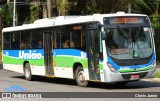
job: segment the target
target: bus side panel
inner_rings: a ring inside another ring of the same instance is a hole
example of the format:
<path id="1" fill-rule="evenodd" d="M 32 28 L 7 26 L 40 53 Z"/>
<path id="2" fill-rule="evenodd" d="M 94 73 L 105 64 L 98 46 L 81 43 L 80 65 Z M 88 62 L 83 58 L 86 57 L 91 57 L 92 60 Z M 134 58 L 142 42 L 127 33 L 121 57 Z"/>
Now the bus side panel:
<path id="1" fill-rule="evenodd" d="M 23 73 L 23 65 L 24 61 L 28 61 L 30 64 L 31 69 L 32 73 L 32 75 L 45 75 L 44 59 L 44 54 L 43 49 L 38 49 L 34 50 L 3 50 L 3 63 L 4 69 L 5 69 L 21 73 Z"/>
<path id="2" fill-rule="evenodd" d="M 4 69 L 16 72 L 21 73 L 23 73 L 23 66 L 22 65 L 10 64 L 3 64 L 3 69 Z"/>
<path id="3" fill-rule="evenodd" d="M 88 66 L 87 60 L 87 56 L 86 52 L 80 50 L 74 49 L 54 49 L 53 53 L 54 55 L 54 71 L 55 77 L 71 78 L 75 77 L 73 75 L 73 67 L 74 63 L 80 63 L 84 69 L 89 69 L 87 68 Z M 85 74 L 86 72 L 86 77 L 88 73 L 86 70 Z"/>
<path id="4" fill-rule="evenodd" d="M 75 49 L 54 49 L 53 53 L 54 57 L 53 56 L 54 60 L 53 62 L 54 66 L 54 75 L 55 77 L 70 78 L 72 79 L 74 77 L 73 74 L 73 67 L 74 63 L 80 63 L 82 66 L 84 70 L 85 75 L 85 79 L 88 80 L 90 80 L 89 77 L 88 64 L 87 53 L 83 51 Z M 103 65 L 102 61 L 101 60 L 99 66 L 100 64 L 101 79 L 103 83 L 104 80 Z"/>
<path id="5" fill-rule="evenodd" d="M 71 78 L 72 80 L 73 76 L 73 68 L 67 67 L 69 68 L 63 67 L 54 67 L 54 75 L 55 77 L 66 78 Z"/>
<path id="6" fill-rule="evenodd" d="M 37 66 L 31 65 L 32 76 L 33 75 L 47 76 L 46 75 L 45 70 L 45 66 Z"/>

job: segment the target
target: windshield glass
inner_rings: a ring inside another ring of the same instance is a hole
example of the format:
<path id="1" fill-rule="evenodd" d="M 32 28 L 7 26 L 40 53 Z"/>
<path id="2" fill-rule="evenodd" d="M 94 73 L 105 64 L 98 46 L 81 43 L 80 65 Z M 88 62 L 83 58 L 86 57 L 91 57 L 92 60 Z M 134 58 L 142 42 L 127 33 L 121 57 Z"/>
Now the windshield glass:
<path id="1" fill-rule="evenodd" d="M 105 40 L 107 48 L 108 55 L 116 59 L 130 59 L 145 58 L 151 56 L 151 55 L 153 52 L 153 50 L 151 38 L 151 29 L 148 27 L 134 27 L 122 28 L 119 27 L 115 28 L 110 28 L 106 29 L 106 34 L 107 36 Z"/>

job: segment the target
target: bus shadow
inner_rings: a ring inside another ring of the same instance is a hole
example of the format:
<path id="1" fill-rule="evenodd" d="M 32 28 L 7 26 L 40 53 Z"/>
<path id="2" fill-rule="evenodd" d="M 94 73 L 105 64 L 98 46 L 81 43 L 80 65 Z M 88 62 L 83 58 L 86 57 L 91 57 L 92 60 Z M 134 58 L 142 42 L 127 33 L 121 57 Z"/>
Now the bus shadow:
<path id="1" fill-rule="evenodd" d="M 93 88 L 106 89 L 110 90 L 119 89 L 140 89 L 145 88 L 156 87 L 160 87 L 160 82 L 156 82 L 142 81 L 136 81 L 134 82 L 130 82 L 127 84 L 123 86 L 117 85 L 113 83 L 105 83 L 93 82 L 89 82 L 88 88 Z M 37 76 L 34 81 L 31 82 L 40 82 L 51 83 L 65 85 L 78 86 L 75 80 L 70 79 L 58 78 L 51 78 L 41 77 Z M 13 76 L 13 78 L 24 79 L 25 79 L 24 76 Z"/>
<path id="2" fill-rule="evenodd" d="M 111 90 L 118 89 L 138 89 L 147 88 L 156 87 L 160 87 L 160 83 L 156 82 L 142 81 L 137 81 L 133 82 L 129 82 L 128 84 L 121 86 L 122 85 L 117 85 L 114 83 L 92 83 L 90 86 L 90 87 L 99 88 Z"/>
<path id="3" fill-rule="evenodd" d="M 60 78 L 50 78 L 38 76 L 35 76 L 33 80 L 30 82 L 38 82 L 51 83 L 60 84 L 69 85 L 73 85 L 77 86 L 77 84 L 75 80 L 68 79 Z M 25 80 L 25 77 L 23 76 L 12 76 L 12 78 L 16 78 Z"/>

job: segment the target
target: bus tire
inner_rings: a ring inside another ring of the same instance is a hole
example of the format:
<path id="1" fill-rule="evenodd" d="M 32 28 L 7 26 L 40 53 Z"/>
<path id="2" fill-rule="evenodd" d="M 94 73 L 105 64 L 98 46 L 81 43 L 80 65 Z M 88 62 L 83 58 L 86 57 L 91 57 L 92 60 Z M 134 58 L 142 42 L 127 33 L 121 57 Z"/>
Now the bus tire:
<path id="1" fill-rule="evenodd" d="M 82 87 L 86 87 L 88 85 L 88 81 L 86 80 L 85 79 L 84 71 L 82 67 L 80 66 L 78 66 L 76 70 L 76 81 L 78 85 L 78 86 Z"/>
<path id="2" fill-rule="evenodd" d="M 28 63 L 26 63 L 24 69 L 24 75 L 26 80 L 31 81 L 33 80 L 33 76 L 31 71 L 30 64 Z"/>

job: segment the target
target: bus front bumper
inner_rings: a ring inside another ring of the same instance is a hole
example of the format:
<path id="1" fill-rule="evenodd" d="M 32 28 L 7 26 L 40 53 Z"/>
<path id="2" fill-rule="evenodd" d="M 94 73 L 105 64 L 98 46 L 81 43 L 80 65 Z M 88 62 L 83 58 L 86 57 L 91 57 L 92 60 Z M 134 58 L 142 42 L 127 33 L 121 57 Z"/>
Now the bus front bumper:
<path id="1" fill-rule="evenodd" d="M 115 82 L 128 81 L 137 81 L 144 78 L 154 78 L 155 76 L 156 67 L 152 68 L 151 70 L 145 71 L 134 72 L 124 73 L 116 72 L 118 73 L 114 72 L 113 72 L 109 70 L 104 70 L 104 82 L 109 82 L 107 83 L 111 82 Z"/>

